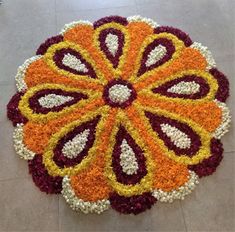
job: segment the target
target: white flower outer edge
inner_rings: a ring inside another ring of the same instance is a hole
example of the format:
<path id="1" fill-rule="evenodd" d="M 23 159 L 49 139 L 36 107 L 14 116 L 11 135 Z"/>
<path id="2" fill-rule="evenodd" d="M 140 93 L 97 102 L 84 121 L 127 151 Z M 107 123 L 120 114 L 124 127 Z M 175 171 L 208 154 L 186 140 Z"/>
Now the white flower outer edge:
<path id="1" fill-rule="evenodd" d="M 71 29 L 79 25 L 86 25 L 93 26 L 93 25 L 90 21 L 86 20 L 80 20 L 78 21 L 74 21 L 70 23 L 66 24 L 65 25 L 61 31 L 61 32 L 59 33 L 63 35 L 66 31 Z"/>
<path id="2" fill-rule="evenodd" d="M 155 189 L 152 193 L 152 194 L 158 201 L 163 202 L 165 202 L 172 203 L 175 199 L 184 200 L 185 196 L 191 193 L 195 188 L 198 183 L 199 185 L 199 178 L 195 172 L 191 171 L 189 171 L 188 181 L 183 185 L 176 189 L 169 192 L 164 191 L 160 189 Z"/>
<path id="3" fill-rule="evenodd" d="M 129 23 L 132 22 L 143 22 L 147 24 L 153 28 L 159 27 L 160 25 L 156 22 L 149 18 L 146 18 L 139 15 L 133 15 L 135 16 L 131 16 L 127 18 L 127 20 Z"/>
<path id="4" fill-rule="evenodd" d="M 34 152 L 30 150 L 24 145 L 23 140 L 23 124 L 17 124 L 13 133 L 13 142 L 16 153 L 22 158 L 26 160 L 32 160 L 34 158 L 35 154 Z"/>
<path id="5" fill-rule="evenodd" d="M 202 45 L 202 44 L 198 42 L 194 42 L 190 47 L 195 49 L 199 51 L 206 60 L 207 62 L 207 66 L 206 70 L 208 71 L 212 68 L 215 68 L 216 67 L 216 63 L 213 57 L 211 52 L 209 51 L 207 47 Z"/>
<path id="6" fill-rule="evenodd" d="M 25 75 L 28 67 L 29 67 L 29 65 L 42 57 L 41 55 L 36 55 L 38 56 L 34 56 L 26 60 L 22 65 L 18 67 L 17 73 L 15 77 L 16 85 L 17 89 L 19 92 L 24 91 L 27 89 L 27 86 L 24 80 Z"/>
<path id="7" fill-rule="evenodd" d="M 75 193 L 70 184 L 70 180 L 69 176 L 64 176 L 62 183 L 62 186 L 63 188 L 61 192 L 66 201 L 74 211 L 79 211 L 79 210 L 86 214 L 89 213 L 95 213 L 99 214 L 108 209 L 109 209 L 110 205 L 110 201 L 105 199 L 96 201 L 96 202 L 83 201 L 83 200 L 78 198 L 75 194 Z"/>
<path id="8" fill-rule="evenodd" d="M 228 108 L 225 103 L 221 102 L 217 100 L 214 100 L 214 101 L 222 111 L 222 121 L 218 128 L 217 128 L 213 134 L 213 137 L 217 139 L 221 139 L 221 138 L 224 134 L 228 132 L 230 126 L 231 120 L 230 110 Z"/>

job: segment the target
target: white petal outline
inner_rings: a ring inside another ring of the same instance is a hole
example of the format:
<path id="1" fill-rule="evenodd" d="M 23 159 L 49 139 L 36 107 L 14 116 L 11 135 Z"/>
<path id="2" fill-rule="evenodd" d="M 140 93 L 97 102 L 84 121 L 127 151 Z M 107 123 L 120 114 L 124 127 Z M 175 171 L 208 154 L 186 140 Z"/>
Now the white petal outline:
<path id="1" fill-rule="evenodd" d="M 217 139 L 221 139 L 222 136 L 228 132 L 230 125 L 231 121 L 231 117 L 229 108 L 226 105 L 226 104 L 217 100 L 213 100 L 222 111 L 222 121 L 215 131 L 214 130 L 213 137 Z"/>
<path id="2" fill-rule="evenodd" d="M 58 33 L 62 35 L 64 34 L 69 30 L 79 25 L 84 25 L 93 26 L 93 23 L 89 22 L 91 21 L 85 20 L 77 20 L 79 21 L 74 21 L 70 23 L 66 24 L 65 25 L 62 29 L 60 33 Z"/>
<path id="3" fill-rule="evenodd" d="M 156 22 L 149 18 L 146 18 L 139 15 L 135 15 L 133 16 L 127 17 L 127 20 L 129 23 L 134 22 L 143 22 L 147 24 L 153 28 L 159 27 L 160 25 Z"/>
<path id="4" fill-rule="evenodd" d="M 216 67 L 216 63 L 213 57 L 211 52 L 207 47 L 202 45 L 202 44 L 198 42 L 194 42 L 190 47 L 195 49 L 199 51 L 204 58 L 205 58 L 207 62 L 207 66 L 206 70 L 208 71 L 212 68 L 215 68 Z"/>
<path id="5" fill-rule="evenodd" d="M 108 210 L 110 206 L 110 201 L 106 199 L 95 201 L 97 202 L 93 202 L 85 201 L 77 197 L 75 193 L 70 184 L 70 177 L 68 176 L 64 176 L 62 183 L 62 186 L 63 188 L 61 192 L 66 201 L 72 209 L 76 211 L 80 211 L 86 214 L 89 213 L 95 213 L 99 214 L 106 210 Z"/>
<path id="6" fill-rule="evenodd" d="M 34 56 L 26 60 L 25 61 L 22 65 L 18 67 L 17 73 L 15 77 L 16 85 L 17 89 L 19 92 L 24 91 L 27 89 L 27 86 L 24 80 L 25 75 L 27 70 L 29 66 L 29 65 L 38 60 L 43 57 L 41 56 L 43 55 L 36 55 L 38 56 Z"/>
<path id="7" fill-rule="evenodd" d="M 184 200 L 185 196 L 191 193 L 195 188 L 198 183 L 199 185 L 199 178 L 195 172 L 191 171 L 189 171 L 188 181 L 183 185 L 174 190 L 168 192 L 160 189 L 155 189 L 152 193 L 152 194 L 158 201 L 163 202 L 171 203 L 175 200 Z"/>
<path id="8" fill-rule="evenodd" d="M 25 124 L 19 123 L 21 124 L 17 124 L 14 130 L 13 135 L 13 142 L 16 153 L 22 158 L 26 160 L 32 160 L 36 154 L 32 151 L 28 149 L 25 145 L 23 141 L 23 125 Z"/>

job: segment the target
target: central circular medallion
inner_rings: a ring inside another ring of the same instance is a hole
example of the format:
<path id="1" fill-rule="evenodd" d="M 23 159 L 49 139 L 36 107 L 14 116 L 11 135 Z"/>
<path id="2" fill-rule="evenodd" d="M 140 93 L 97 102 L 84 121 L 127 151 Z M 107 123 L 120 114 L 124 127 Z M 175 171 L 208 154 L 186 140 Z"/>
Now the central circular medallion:
<path id="1" fill-rule="evenodd" d="M 133 87 L 130 83 L 124 80 L 118 79 L 114 79 L 116 80 L 113 80 L 106 85 L 104 89 L 103 97 L 106 103 L 113 107 L 119 107 L 124 108 L 130 105 L 136 98 L 136 92 Z"/>

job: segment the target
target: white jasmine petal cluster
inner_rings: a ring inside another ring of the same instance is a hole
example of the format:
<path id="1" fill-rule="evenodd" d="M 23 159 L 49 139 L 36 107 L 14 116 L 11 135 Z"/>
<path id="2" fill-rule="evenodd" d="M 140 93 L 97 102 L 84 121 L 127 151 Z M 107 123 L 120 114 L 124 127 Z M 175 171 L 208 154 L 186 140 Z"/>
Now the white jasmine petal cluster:
<path id="1" fill-rule="evenodd" d="M 27 86 L 24 80 L 24 77 L 26 73 L 27 69 L 28 68 L 30 64 L 39 59 L 43 56 L 39 55 L 38 55 L 33 57 L 32 57 L 28 59 L 20 66 L 19 67 L 17 71 L 17 73 L 15 77 L 17 90 L 20 92 L 21 91 L 25 91 L 27 88 Z"/>
<path id="2" fill-rule="evenodd" d="M 31 151 L 24 145 L 23 140 L 23 124 L 17 124 L 13 133 L 13 141 L 15 150 L 18 155 L 22 158 L 26 160 L 32 160 L 34 158 L 35 154 L 35 153 Z"/>
<path id="3" fill-rule="evenodd" d="M 225 103 L 221 102 L 217 100 L 214 100 L 218 106 L 222 111 L 222 121 L 220 125 L 215 131 L 213 134 L 214 138 L 221 139 L 221 138 L 224 134 L 228 132 L 230 125 L 231 121 L 231 117 L 230 112 L 228 108 Z"/>
<path id="4" fill-rule="evenodd" d="M 202 45 L 201 43 L 195 42 L 189 47 L 191 47 L 198 50 L 203 56 L 206 60 L 208 64 L 207 67 L 207 71 L 214 67 L 216 67 L 216 64 L 211 52 L 209 51 L 207 47 Z"/>
<path id="5" fill-rule="evenodd" d="M 116 53 L 118 49 L 118 36 L 111 33 L 110 33 L 106 36 L 105 41 L 105 43 L 108 49 L 113 56 L 115 56 Z"/>
<path id="6" fill-rule="evenodd" d="M 64 144 L 62 151 L 63 155 L 69 158 L 74 158 L 78 156 L 83 150 L 84 149 L 86 144 L 88 140 L 88 137 L 90 133 L 90 129 L 86 129 L 77 135 L 71 140 Z"/>
<path id="7" fill-rule="evenodd" d="M 160 25 L 154 21 L 152 19 L 143 17 L 139 15 L 134 15 L 136 16 L 131 16 L 127 18 L 127 21 L 130 22 L 144 22 L 151 26 L 153 28 L 159 27 Z"/>
<path id="8" fill-rule="evenodd" d="M 99 200 L 95 202 L 92 202 L 84 201 L 76 196 L 74 190 L 71 188 L 70 183 L 70 178 L 67 176 L 66 175 L 63 179 L 62 185 L 63 189 L 61 192 L 66 201 L 70 206 L 73 210 L 79 211 L 79 210 L 86 214 L 89 213 L 97 213 L 99 214 L 108 209 L 109 209 L 110 205 L 110 201 L 105 199 L 103 200 Z"/>
<path id="9" fill-rule="evenodd" d="M 112 86 L 109 90 L 109 96 L 110 100 L 116 103 L 121 103 L 119 104 L 123 103 L 128 100 L 131 95 L 131 91 L 133 91 L 126 86 L 121 84 L 116 84 Z"/>
<path id="10" fill-rule="evenodd" d="M 181 131 L 177 128 L 166 123 L 162 123 L 160 126 L 162 131 L 170 138 L 171 142 L 173 142 L 176 147 L 183 149 L 190 148 L 191 144 L 191 140 L 188 136 L 188 135 Z"/>
<path id="11" fill-rule="evenodd" d="M 194 81 L 192 81 L 188 82 L 182 81 L 173 86 L 168 89 L 167 92 L 171 93 L 184 94 L 191 95 L 189 94 L 194 94 L 200 91 L 200 85 Z"/>
<path id="12" fill-rule="evenodd" d="M 38 101 L 41 106 L 47 108 L 51 108 L 62 105 L 63 104 L 71 100 L 73 100 L 73 97 L 69 96 L 65 96 L 54 94 L 49 94 L 40 98 L 39 99 Z"/>
<path id="13" fill-rule="evenodd" d="M 145 64 L 148 67 L 154 64 L 160 60 L 166 55 L 167 51 L 166 47 L 161 45 L 161 44 L 157 46 L 148 54 L 148 58 Z"/>
<path id="14" fill-rule="evenodd" d="M 66 66 L 80 72 L 87 73 L 88 71 L 88 69 L 87 69 L 85 64 L 82 63 L 80 59 L 79 59 L 75 56 L 69 53 L 67 54 L 65 54 L 63 58 L 62 63 Z"/>
<path id="15" fill-rule="evenodd" d="M 61 32 L 59 33 L 63 35 L 66 31 L 71 29 L 79 25 L 86 25 L 93 26 L 93 25 L 90 21 L 84 20 L 80 20 L 78 21 L 74 21 L 68 24 L 65 24 L 65 25 L 61 31 Z"/>
<path id="16" fill-rule="evenodd" d="M 120 164 L 122 168 L 122 171 L 127 174 L 130 175 L 136 174 L 138 169 L 138 165 L 137 160 L 135 154 L 133 150 L 129 145 L 126 140 L 127 139 L 123 139 L 121 146 Z"/>
<path id="17" fill-rule="evenodd" d="M 164 191 L 160 189 L 158 189 L 154 190 L 152 194 L 155 198 L 161 202 L 167 202 L 171 203 L 175 200 L 177 199 L 184 200 L 184 197 L 189 194 L 193 191 L 197 184 L 199 184 L 199 177 L 193 171 L 189 171 L 189 173 L 190 173 L 188 182 L 187 182 L 182 186 L 176 189 L 169 192 Z"/>

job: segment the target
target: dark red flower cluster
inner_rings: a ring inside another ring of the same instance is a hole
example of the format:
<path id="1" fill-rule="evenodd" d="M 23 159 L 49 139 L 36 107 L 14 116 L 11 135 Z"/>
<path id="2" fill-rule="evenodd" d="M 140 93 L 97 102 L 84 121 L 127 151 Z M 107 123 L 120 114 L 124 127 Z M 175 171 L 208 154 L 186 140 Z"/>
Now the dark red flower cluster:
<path id="1" fill-rule="evenodd" d="M 145 211 L 146 210 L 151 208 L 153 204 L 158 200 L 152 196 L 151 193 L 147 192 L 137 196 L 127 197 L 121 196 L 116 193 L 113 193 L 109 198 L 112 208 L 121 213 L 126 214 L 135 214 L 135 215 Z"/>
<path id="2" fill-rule="evenodd" d="M 201 177 L 210 175 L 214 172 L 215 172 L 223 157 L 222 155 L 223 153 L 223 146 L 219 139 L 215 139 L 213 138 L 211 141 L 211 155 L 209 158 L 204 160 L 200 163 L 196 165 L 192 165 L 188 166 L 189 169 L 193 171 L 201 178 Z"/>
<path id="3" fill-rule="evenodd" d="M 57 176 L 55 177 L 49 175 L 47 170 L 46 170 L 44 165 L 42 162 L 42 155 L 35 155 L 33 159 L 28 161 L 29 171 L 29 172 L 32 176 L 32 178 L 36 186 L 43 192 L 45 192 L 49 194 L 60 194 L 62 189 L 62 177 Z"/>
<path id="4" fill-rule="evenodd" d="M 25 124 L 28 120 L 23 116 L 18 108 L 19 102 L 24 94 L 25 93 L 19 92 L 13 96 L 7 105 L 7 116 L 12 122 L 15 127 L 18 123 L 23 123 Z"/>

